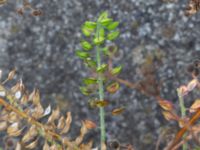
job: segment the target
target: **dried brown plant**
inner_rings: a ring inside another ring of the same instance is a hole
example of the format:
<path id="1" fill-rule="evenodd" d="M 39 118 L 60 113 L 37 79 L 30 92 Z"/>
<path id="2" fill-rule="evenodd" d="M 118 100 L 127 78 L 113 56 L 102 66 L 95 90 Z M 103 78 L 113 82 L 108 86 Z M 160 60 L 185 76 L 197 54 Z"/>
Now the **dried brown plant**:
<path id="1" fill-rule="evenodd" d="M 24 14 L 26 10 L 31 11 L 30 15 L 33 16 L 41 16 L 42 15 L 42 11 L 39 9 L 34 8 L 29 1 L 30 0 L 23 0 L 22 6 L 18 8 L 17 8 L 16 12 L 20 15 L 24 15 Z M 6 5 L 8 0 L 0 0 L 0 7 L 2 5 Z"/>
<path id="2" fill-rule="evenodd" d="M 35 149 L 39 143 L 39 139 L 43 138 L 43 150 L 79 150 L 90 150 L 92 146 L 92 140 L 85 144 L 83 144 L 83 137 L 87 134 L 89 130 L 96 127 L 93 122 L 88 120 L 82 121 L 82 126 L 80 130 L 80 134 L 73 140 L 71 140 L 65 135 L 70 131 L 72 119 L 70 111 L 65 114 L 67 115 L 62 115 L 60 109 L 57 107 L 56 109 L 52 109 L 50 105 L 46 108 L 43 108 L 40 99 L 40 94 L 38 89 L 35 89 L 30 93 L 26 90 L 24 85 L 21 80 L 14 85 L 14 86 L 10 88 L 6 87 L 6 83 L 14 78 L 16 70 L 12 70 L 9 74 L 6 80 L 0 82 L 0 132 L 6 132 L 8 136 L 13 137 L 18 137 L 19 141 L 18 139 L 15 150 L 28 149 Z M 0 81 L 1 79 L 2 73 L 0 70 Z"/>
<path id="3" fill-rule="evenodd" d="M 186 8 L 186 15 L 189 16 L 196 14 L 200 9 L 200 0 L 189 0 L 189 2 Z"/>
<path id="4" fill-rule="evenodd" d="M 200 10 L 200 0 L 188 0 L 188 3 L 186 7 L 185 14 L 187 16 L 191 16 L 199 12 Z M 178 1 L 179 0 L 161 0 L 164 2 L 174 2 L 174 3 Z"/>

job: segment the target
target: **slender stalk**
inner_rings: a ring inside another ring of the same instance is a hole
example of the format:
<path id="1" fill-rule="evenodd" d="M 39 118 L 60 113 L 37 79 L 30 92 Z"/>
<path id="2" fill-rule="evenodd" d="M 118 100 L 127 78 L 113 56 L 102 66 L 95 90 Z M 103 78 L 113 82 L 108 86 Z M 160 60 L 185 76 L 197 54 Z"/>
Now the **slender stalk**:
<path id="1" fill-rule="evenodd" d="M 103 145 L 105 142 L 105 112 L 103 107 L 100 107 L 100 122 L 101 138 L 101 150 L 103 150 Z M 104 91 L 103 84 L 102 73 L 98 73 L 98 85 L 99 93 L 98 91 L 99 95 L 99 100 L 103 101 L 104 99 Z M 101 65 L 101 48 L 98 46 L 96 46 L 96 55 L 97 67 L 100 67 Z M 96 37 L 99 38 L 99 29 L 101 28 L 100 24 L 97 23 Z"/>
<path id="2" fill-rule="evenodd" d="M 186 109 L 184 105 L 184 101 L 183 96 L 180 89 L 177 89 L 178 96 L 179 100 L 179 104 L 181 109 L 181 116 L 183 119 L 186 115 Z M 187 150 L 187 143 L 184 143 L 182 147 L 182 150 Z M 185 137 L 184 135 L 183 137 Z"/>

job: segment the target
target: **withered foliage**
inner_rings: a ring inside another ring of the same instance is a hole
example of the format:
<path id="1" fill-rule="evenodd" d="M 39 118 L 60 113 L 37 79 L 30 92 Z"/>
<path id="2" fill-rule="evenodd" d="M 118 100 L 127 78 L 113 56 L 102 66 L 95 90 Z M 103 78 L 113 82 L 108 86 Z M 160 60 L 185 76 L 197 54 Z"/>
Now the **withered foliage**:
<path id="1" fill-rule="evenodd" d="M 200 9 L 200 0 L 189 0 L 189 2 L 186 8 L 186 15 L 189 16 L 196 14 Z"/>
<path id="2" fill-rule="evenodd" d="M 23 15 L 26 10 L 30 10 L 31 11 L 31 15 L 34 16 L 41 16 L 42 15 L 42 11 L 38 9 L 35 9 L 28 0 L 23 0 L 23 4 L 22 7 L 18 8 L 17 11 L 17 12 L 19 15 Z"/>
<path id="3" fill-rule="evenodd" d="M 25 11 L 27 10 L 31 12 L 30 14 L 33 16 L 41 16 L 42 15 L 42 11 L 38 9 L 35 9 L 28 0 L 23 0 L 22 6 L 18 8 L 17 8 L 16 12 L 20 15 L 24 15 Z M 8 0 L 0 0 L 0 6 L 3 5 L 7 4 Z M 18 1 L 17 2 L 18 4 Z"/>
<path id="4" fill-rule="evenodd" d="M 40 100 L 40 94 L 38 89 L 35 89 L 30 93 L 26 90 L 24 85 L 21 80 L 14 85 L 13 87 L 9 88 L 6 85 L 6 83 L 14 78 L 15 74 L 15 69 L 9 73 L 9 74 L 6 80 L 0 82 L 0 128 L 0 132 L 6 132 L 8 136 L 13 137 L 19 137 L 16 139 L 19 139 L 16 145 L 16 150 L 27 149 L 35 149 L 40 141 L 41 137 L 43 138 L 43 150 L 76 150 L 74 149 L 83 150 L 91 150 L 92 144 L 92 140 L 85 144 L 83 144 L 83 140 L 84 136 L 88 133 L 89 129 L 95 128 L 97 126 L 93 122 L 88 120 L 82 121 L 82 126 L 80 130 L 80 134 L 73 140 L 69 139 L 66 134 L 68 133 L 71 127 L 72 118 L 70 112 L 68 112 L 64 115 L 62 115 L 59 108 L 52 109 L 50 105 L 46 108 L 43 107 Z M 1 81 L 2 72 L 0 70 L 0 81 Z"/>
<path id="5" fill-rule="evenodd" d="M 185 15 L 187 16 L 191 16 L 199 12 L 200 10 L 200 0 L 188 0 L 188 3 L 185 9 Z M 161 0 L 164 2 L 176 2 L 179 0 Z"/>
<path id="6" fill-rule="evenodd" d="M 141 74 L 139 75 L 143 77 L 143 79 L 138 82 L 137 89 L 143 93 L 149 96 L 151 96 L 156 97 L 160 95 L 160 84 L 156 76 L 156 71 L 159 67 L 162 62 L 162 59 L 160 55 L 158 58 L 158 56 L 151 54 L 153 55 L 147 55 L 145 61 L 141 66 L 140 71 Z"/>

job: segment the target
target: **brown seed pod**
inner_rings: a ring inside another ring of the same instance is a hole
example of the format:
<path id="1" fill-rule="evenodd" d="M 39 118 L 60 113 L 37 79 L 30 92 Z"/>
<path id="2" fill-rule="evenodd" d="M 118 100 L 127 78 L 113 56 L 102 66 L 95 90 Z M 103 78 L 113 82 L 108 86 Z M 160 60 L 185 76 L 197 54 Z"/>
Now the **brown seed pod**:
<path id="1" fill-rule="evenodd" d="M 41 16 L 42 15 L 42 11 L 40 10 L 33 10 L 31 14 L 33 16 Z"/>

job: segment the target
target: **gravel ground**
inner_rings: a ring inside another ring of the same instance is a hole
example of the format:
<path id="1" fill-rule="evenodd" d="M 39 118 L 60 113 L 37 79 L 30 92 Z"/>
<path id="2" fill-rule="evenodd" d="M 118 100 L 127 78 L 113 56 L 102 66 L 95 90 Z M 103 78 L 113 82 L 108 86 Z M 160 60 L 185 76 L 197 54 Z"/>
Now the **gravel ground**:
<path id="1" fill-rule="evenodd" d="M 200 57 L 200 13 L 190 17 L 184 16 L 184 11 L 187 1 L 181 0 L 171 3 L 165 2 L 161 0 L 90 0 L 60 0 L 42 1 L 36 0 L 32 2 L 34 7 L 42 9 L 43 13 L 42 17 L 31 17 L 28 13 L 23 16 L 17 15 L 15 11 L 17 5 L 13 2 L 9 2 L 4 6 L 0 8 L 0 68 L 6 73 L 11 69 L 16 67 L 19 73 L 19 78 L 22 78 L 27 88 L 31 90 L 35 87 L 40 88 L 44 103 L 56 103 L 62 107 L 63 111 L 72 111 L 75 127 L 71 129 L 76 131 L 76 126 L 80 126 L 80 120 L 88 118 L 97 121 L 98 119 L 98 110 L 90 110 L 87 106 L 87 98 L 80 93 L 79 88 L 81 84 L 81 78 L 87 76 L 87 69 L 83 66 L 81 61 L 75 56 L 75 50 L 79 48 L 79 44 L 81 37 L 81 33 L 80 28 L 82 23 L 87 20 L 92 19 L 102 11 L 107 10 L 113 18 L 119 21 L 121 34 L 119 38 L 116 42 L 120 50 L 120 54 L 116 59 L 116 63 L 124 65 L 123 72 L 119 77 L 133 81 L 137 81 L 140 77 L 138 70 L 147 57 L 153 53 L 162 53 L 162 63 L 158 71 L 158 78 L 164 80 L 161 91 L 162 96 L 177 103 L 176 88 L 180 85 L 187 82 L 191 78 L 186 71 L 186 66 L 193 60 Z M 108 114 L 106 117 L 107 127 L 107 136 L 108 140 L 118 139 L 121 143 L 132 144 L 138 150 L 154 150 L 159 135 L 163 129 L 172 124 L 167 122 L 163 118 L 161 112 L 154 99 L 145 96 L 124 86 L 123 85 L 119 92 L 109 99 L 113 100 L 113 105 L 105 109 L 108 111 L 115 106 L 126 105 L 126 110 L 121 116 L 113 117 Z M 193 92 L 188 101 L 191 102 L 198 94 Z M 96 139 L 99 138 L 98 131 L 90 134 Z"/>

